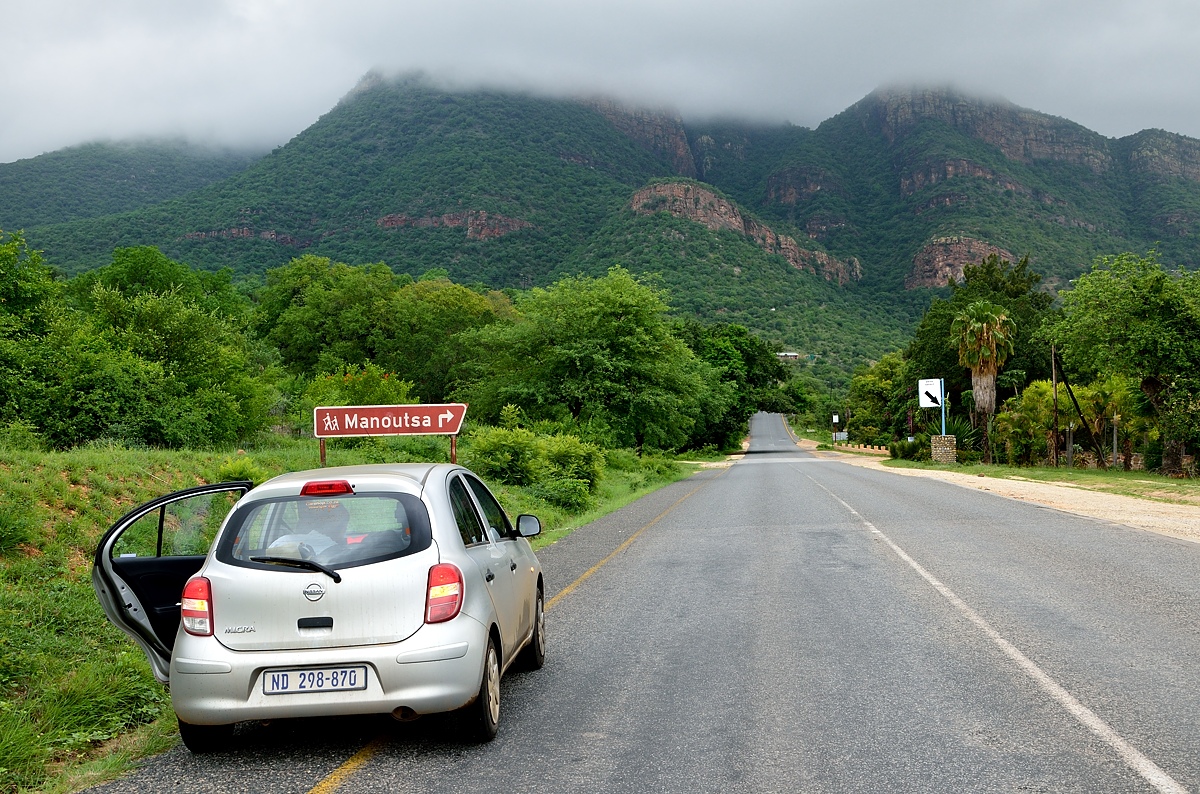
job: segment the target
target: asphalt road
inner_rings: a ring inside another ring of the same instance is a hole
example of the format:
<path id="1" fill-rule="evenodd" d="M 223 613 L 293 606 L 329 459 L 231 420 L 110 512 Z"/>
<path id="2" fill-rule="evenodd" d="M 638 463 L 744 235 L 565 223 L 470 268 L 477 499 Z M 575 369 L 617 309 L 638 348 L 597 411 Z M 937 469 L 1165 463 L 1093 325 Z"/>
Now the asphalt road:
<path id="1" fill-rule="evenodd" d="M 234 752 L 195 758 L 181 747 L 150 760 L 132 776 L 97 791 L 308 791 L 317 786 L 357 792 L 545 791 L 582 792 L 1200 791 L 1200 546 L 943 483 L 850 466 L 797 451 L 778 416 L 761 414 L 753 419 L 751 453 L 728 469 L 704 471 L 590 525 L 540 552 L 548 586 L 548 662 L 543 670 L 504 678 L 500 736 L 485 747 L 462 742 L 452 718 L 428 718 L 401 725 L 384 719 L 307 720 L 246 727 Z"/>

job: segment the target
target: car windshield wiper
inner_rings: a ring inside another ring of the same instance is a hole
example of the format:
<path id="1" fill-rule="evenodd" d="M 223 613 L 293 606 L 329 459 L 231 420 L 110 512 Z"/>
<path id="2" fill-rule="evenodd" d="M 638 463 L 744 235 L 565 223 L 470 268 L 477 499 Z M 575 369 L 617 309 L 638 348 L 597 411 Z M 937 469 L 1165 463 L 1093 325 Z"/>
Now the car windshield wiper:
<path id="1" fill-rule="evenodd" d="M 315 561 L 297 558 L 269 556 L 253 556 L 248 559 L 253 562 L 276 564 L 302 568 L 327 574 L 336 583 L 340 583 L 342 577 L 338 572 L 331 568 Z"/>

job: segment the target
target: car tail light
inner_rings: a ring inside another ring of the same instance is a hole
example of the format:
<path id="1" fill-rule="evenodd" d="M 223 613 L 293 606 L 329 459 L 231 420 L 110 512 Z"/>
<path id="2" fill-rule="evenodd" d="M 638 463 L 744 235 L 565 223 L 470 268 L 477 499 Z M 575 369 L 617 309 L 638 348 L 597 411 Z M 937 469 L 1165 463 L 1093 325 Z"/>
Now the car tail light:
<path id="1" fill-rule="evenodd" d="M 330 496 L 348 494 L 353 494 L 353 489 L 349 482 L 345 480 L 332 480 L 330 481 L 311 481 L 304 484 L 301 490 L 301 496 Z"/>
<path id="2" fill-rule="evenodd" d="M 183 627 L 187 633 L 198 636 L 213 636 L 213 612 L 211 596 L 211 585 L 209 579 L 202 577 L 196 577 L 188 581 L 184 588 L 181 601 L 181 616 Z"/>
<path id="3" fill-rule="evenodd" d="M 458 615 L 462 605 L 463 579 L 461 571 L 454 565 L 447 563 L 439 563 L 429 570 L 425 623 L 434 623 L 447 621 Z"/>

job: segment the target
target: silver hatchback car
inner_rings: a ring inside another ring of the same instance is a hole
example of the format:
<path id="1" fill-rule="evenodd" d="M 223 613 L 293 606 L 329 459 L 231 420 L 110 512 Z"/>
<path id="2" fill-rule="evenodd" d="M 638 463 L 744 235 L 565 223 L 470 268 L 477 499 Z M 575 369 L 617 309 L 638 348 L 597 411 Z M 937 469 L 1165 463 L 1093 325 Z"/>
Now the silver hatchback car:
<path id="1" fill-rule="evenodd" d="M 253 489 L 248 481 L 200 486 L 162 496 L 126 514 L 105 534 L 96 552 L 92 583 L 108 618 L 143 647 L 158 680 L 168 684 L 184 743 L 195 753 L 224 747 L 239 721 L 330 715 L 390 713 L 398 719 L 462 709 L 479 741 L 495 737 L 500 714 L 500 676 L 517 661 L 538 669 L 546 656 L 542 569 L 527 539 L 541 532 L 537 517 L 522 514 L 513 525 L 484 483 L 466 468 L 447 464 L 386 464 L 322 469 L 281 475 Z"/>

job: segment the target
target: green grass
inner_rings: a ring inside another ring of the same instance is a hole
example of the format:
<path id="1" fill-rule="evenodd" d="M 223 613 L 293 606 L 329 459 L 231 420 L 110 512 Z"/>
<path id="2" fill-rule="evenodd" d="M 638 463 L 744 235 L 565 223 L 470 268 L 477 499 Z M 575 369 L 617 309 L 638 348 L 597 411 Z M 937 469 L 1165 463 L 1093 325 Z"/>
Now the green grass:
<path id="1" fill-rule="evenodd" d="M 45 452 L 0 448 L 0 790 L 72 791 L 117 777 L 138 759 L 171 746 L 178 738 L 166 691 L 153 678 L 141 650 L 105 619 L 90 585 L 93 551 L 106 528 L 132 507 L 164 493 L 199 483 L 233 479 L 253 471 L 259 480 L 283 472 L 319 466 L 316 441 L 269 437 L 242 450 L 206 451 L 161 451 L 99 445 L 65 452 Z M 534 545 L 538 549 L 664 485 L 690 475 L 697 467 L 666 457 L 639 457 L 626 450 L 609 450 L 607 467 L 587 511 L 575 515 L 539 499 L 531 489 L 497 485 L 496 493 L 509 514 L 532 513 L 540 517 L 545 529 Z M 328 444 L 328 465 L 417 460 L 449 460 L 449 440 L 432 436 L 359 442 L 337 441 Z"/>

